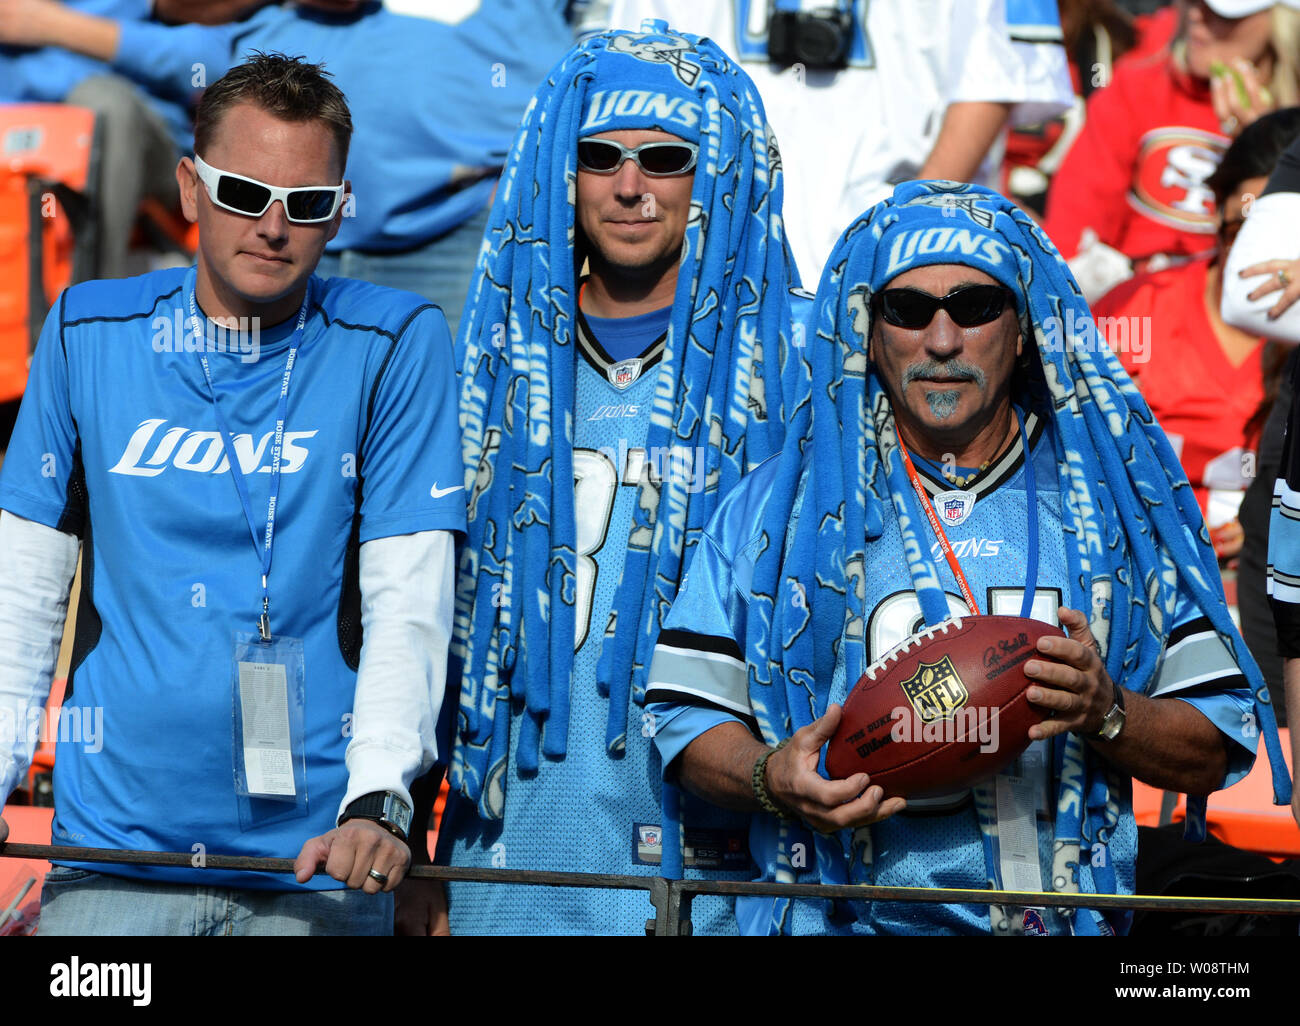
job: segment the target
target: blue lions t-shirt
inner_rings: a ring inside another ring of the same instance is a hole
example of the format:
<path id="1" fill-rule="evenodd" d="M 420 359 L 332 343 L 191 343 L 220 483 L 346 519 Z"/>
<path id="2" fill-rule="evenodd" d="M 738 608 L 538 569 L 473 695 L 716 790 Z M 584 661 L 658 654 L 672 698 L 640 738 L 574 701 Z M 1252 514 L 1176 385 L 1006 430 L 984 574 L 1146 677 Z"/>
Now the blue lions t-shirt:
<path id="1" fill-rule="evenodd" d="M 121 281 L 89 282 L 67 290 L 46 322 L 9 452 L 0 473 L 0 506 L 21 517 L 83 536 L 83 591 L 65 709 L 102 710 L 102 751 L 72 739 L 58 745 L 53 843 L 95 847 L 219 853 L 290 857 L 306 839 L 331 829 L 348 780 L 344 760 L 360 644 L 357 546 L 371 539 L 430 530 L 464 531 L 465 507 L 451 344 L 442 312 L 419 297 L 345 279 L 312 280 L 310 308 L 289 388 L 269 588 L 272 631 L 305 642 L 306 810 L 234 794 L 232 746 L 232 635 L 254 631 L 261 604 L 261 562 L 232 478 L 198 355 L 184 341 L 188 320 L 183 268 Z M 266 523 L 274 418 L 296 318 L 261 333 L 256 352 L 208 352 L 215 391 L 247 483 L 259 536 Z M 279 889 L 297 887 L 291 876 L 114 866 L 113 873 L 144 878 Z M 335 889 L 341 884 L 320 873 L 306 887 Z"/>

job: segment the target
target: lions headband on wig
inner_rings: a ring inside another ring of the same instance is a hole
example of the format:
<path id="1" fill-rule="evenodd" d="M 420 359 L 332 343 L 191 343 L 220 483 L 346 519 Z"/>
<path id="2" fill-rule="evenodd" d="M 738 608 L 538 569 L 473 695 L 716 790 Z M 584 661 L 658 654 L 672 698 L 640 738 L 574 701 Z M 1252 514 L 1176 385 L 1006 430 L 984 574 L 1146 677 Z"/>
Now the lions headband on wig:
<path id="1" fill-rule="evenodd" d="M 788 286 L 799 283 L 788 262 L 780 218 L 782 188 L 779 159 L 756 89 L 711 41 L 672 32 L 659 22 L 653 32 L 600 34 L 574 47 L 557 65 L 529 104 L 502 178 L 456 347 L 462 370 L 461 419 L 470 523 L 459 576 L 453 654 L 460 662 L 462 688 L 451 780 L 489 820 L 501 817 L 511 726 L 510 696 L 523 697 L 526 710 L 513 750 L 520 770 L 536 769 L 540 755 L 565 756 L 574 645 L 575 536 L 572 415 L 574 396 L 576 141 L 606 130 L 657 128 L 700 144 L 673 308 L 646 443 L 649 452 L 681 445 L 708 456 L 704 490 L 696 493 L 676 478 L 643 485 L 614 606 L 617 626 L 604 639 L 597 684 L 609 701 L 606 745 L 614 756 L 623 750 L 630 698 L 643 703 L 645 676 L 661 620 L 675 596 L 684 561 L 721 496 L 748 470 L 781 447 L 785 404 L 803 365 L 792 353 Z"/>
<path id="2" fill-rule="evenodd" d="M 747 637 L 751 705 L 766 740 L 773 745 L 824 713 L 838 655 L 847 681 L 857 681 L 866 667 L 864 589 L 844 586 L 870 573 L 867 545 L 884 531 L 883 510 L 911 487 L 900 459 L 887 393 L 867 360 L 872 296 L 900 273 L 927 264 L 962 264 L 981 269 L 1018 296 L 1028 351 L 1037 352 L 1032 378 L 1041 394 L 1037 406 L 1054 428 L 1070 589 L 1062 603 L 1091 613 L 1091 624 L 1112 680 L 1152 686 L 1173 619 L 1178 579 L 1240 665 L 1255 698 L 1255 718 L 1268 749 L 1277 803 L 1289 803 L 1290 787 L 1263 678 L 1227 613 L 1218 565 L 1187 479 L 1143 398 L 1109 349 L 1099 345 L 1090 311 L 1066 265 L 1047 236 L 1015 204 L 980 186 L 911 181 L 857 220 L 841 237 L 823 273 L 816 300 L 812 404 L 794 411 L 778 477 L 764 517 L 765 548 L 755 567 Z M 1112 793 L 1104 764 L 1076 734 L 1055 738 L 1057 764 L 1080 765 L 1082 778 L 1061 773 L 1055 833 L 1074 875 L 1059 888 L 1106 893 L 1132 887 L 1132 880 L 1117 880 L 1113 859 L 1095 857 L 1114 832 L 1120 795 Z M 896 519 L 909 559 L 908 572 L 928 625 L 949 616 L 943 589 L 928 559 L 931 543 L 925 525 Z M 830 884 L 846 880 L 845 849 L 840 840 L 790 831 L 788 844 L 816 844 L 821 878 Z M 995 823 L 980 819 L 990 881 L 1000 881 Z M 1188 833 L 1204 833 L 1204 799 L 1189 802 Z M 790 529 L 795 495 L 802 480 L 808 491 L 794 529 Z M 780 880 L 791 853 L 787 851 L 763 871 Z M 1095 917 L 1078 915 L 1076 932 L 1103 930 Z"/>
<path id="3" fill-rule="evenodd" d="M 603 132 L 622 130 L 656 130 L 673 134 L 693 143 L 700 142 L 703 117 L 703 98 L 695 87 L 701 71 L 669 37 L 661 34 L 636 36 L 621 34 L 611 37 L 587 87 L 577 138 L 586 138 Z"/>
<path id="4" fill-rule="evenodd" d="M 906 215 L 883 227 L 880 237 L 869 249 L 860 247 L 852 253 L 860 261 L 869 256 L 870 265 L 854 264 L 847 272 L 853 281 L 868 284 L 873 293 L 883 290 L 895 277 L 919 267 L 957 263 L 981 270 L 1005 286 L 1015 295 L 1018 313 L 1023 315 L 1026 309 L 1025 292 L 1019 277 L 1019 264 L 1010 244 L 993 229 L 994 219 L 991 213 L 970 198 L 948 193 L 932 194 L 906 208 Z"/>

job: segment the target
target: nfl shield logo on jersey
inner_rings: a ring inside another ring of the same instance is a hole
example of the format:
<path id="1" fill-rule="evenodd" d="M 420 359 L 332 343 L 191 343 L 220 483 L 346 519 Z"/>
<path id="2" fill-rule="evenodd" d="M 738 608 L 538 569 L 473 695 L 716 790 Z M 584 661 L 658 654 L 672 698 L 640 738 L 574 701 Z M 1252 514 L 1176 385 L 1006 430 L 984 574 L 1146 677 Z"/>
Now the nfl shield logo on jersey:
<path id="1" fill-rule="evenodd" d="M 973 492 L 958 490 L 941 492 L 935 496 L 934 501 L 936 511 L 944 524 L 951 526 L 959 525 L 967 519 L 973 509 L 976 497 Z"/>
<path id="2" fill-rule="evenodd" d="M 633 358 L 607 367 L 607 374 L 610 381 L 616 388 L 624 389 L 631 385 L 640 376 L 643 361 L 639 358 Z"/>
<path id="3" fill-rule="evenodd" d="M 634 861 L 639 864 L 650 865 L 660 865 L 662 860 L 662 830 L 658 825 L 640 824 L 634 824 Z"/>

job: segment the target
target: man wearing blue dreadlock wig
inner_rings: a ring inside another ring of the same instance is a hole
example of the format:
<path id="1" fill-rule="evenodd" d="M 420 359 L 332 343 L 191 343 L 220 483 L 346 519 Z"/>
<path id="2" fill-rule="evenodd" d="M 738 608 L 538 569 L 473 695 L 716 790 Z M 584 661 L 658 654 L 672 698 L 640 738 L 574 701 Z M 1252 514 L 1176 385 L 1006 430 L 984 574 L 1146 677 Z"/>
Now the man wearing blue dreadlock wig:
<path id="1" fill-rule="evenodd" d="M 794 284 L 780 219 L 781 179 L 777 150 L 753 84 L 711 41 L 675 33 L 660 22 L 640 33 L 606 33 L 574 47 L 548 76 L 527 111 L 500 187 L 458 342 L 462 371 L 461 418 L 471 524 L 461 566 L 453 647 L 463 686 L 438 858 L 453 865 L 646 875 L 750 876 L 745 818 L 662 789 L 654 735 L 675 728 L 644 710 L 646 667 L 687 557 L 721 496 L 781 445 L 788 408 L 809 385 L 790 311 Z M 653 911 L 645 892 L 464 885 L 449 888 L 452 933 L 642 933 Z M 697 933 L 735 928 L 730 904 L 721 898 L 697 901 Z"/>
<path id="2" fill-rule="evenodd" d="M 1252 765 L 1257 733 L 1267 740 L 1279 800 L 1290 794 L 1266 689 L 1228 614 L 1214 556 L 1187 480 L 1144 401 L 1098 335 L 1080 291 L 1048 238 L 1015 206 L 987 189 L 944 182 L 904 183 L 844 232 L 825 272 L 815 301 L 811 408 L 796 409 L 783 454 L 765 463 L 718 506 L 662 633 L 650 673 L 651 713 L 669 716 L 678 705 L 703 702 L 735 719 L 685 741 L 680 734 L 659 744 L 664 762 L 685 787 L 726 807 L 754 809 L 751 846 L 762 880 L 1121 893 L 1133 892 L 1137 834 L 1130 802 L 1131 778 L 1198 796 L 1239 780 Z M 960 795 L 903 803 L 861 775 L 826 780 L 820 750 L 840 721 L 840 704 L 867 666 L 907 636 L 974 608 L 980 613 L 1031 616 L 1064 626 L 1069 635 L 1045 638 L 1024 670 L 1034 681 L 1027 698 L 1051 717 L 1031 729 L 1032 744 L 1007 771 Z M 1079 934 L 1123 932 L 1128 914 L 1009 906 L 741 899 L 736 910 L 743 932 Z M 950 565 L 917 495 L 923 491 L 955 553 Z M 1189 802 L 1191 833 L 1204 833 L 1204 801 Z"/>

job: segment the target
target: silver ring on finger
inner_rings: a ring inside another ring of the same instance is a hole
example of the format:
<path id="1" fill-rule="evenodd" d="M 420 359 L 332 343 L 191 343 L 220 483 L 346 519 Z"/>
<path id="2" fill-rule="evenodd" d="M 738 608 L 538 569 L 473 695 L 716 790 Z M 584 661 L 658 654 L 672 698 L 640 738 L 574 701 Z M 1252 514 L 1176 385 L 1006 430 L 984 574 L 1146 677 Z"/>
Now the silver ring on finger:
<path id="1" fill-rule="evenodd" d="M 368 872 L 368 876 L 377 882 L 382 886 L 387 886 L 389 881 L 388 876 L 372 868 Z"/>
<path id="2" fill-rule="evenodd" d="M 1291 279 L 1288 273 L 1284 268 L 1276 272 L 1277 281 L 1285 288 L 1289 286 L 1291 282 Z"/>
<path id="3" fill-rule="evenodd" d="M 1231 115 L 1222 121 L 1222 127 L 1225 133 L 1231 135 L 1235 133 L 1239 125 L 1239 121 L 1237 117 Z"/>

